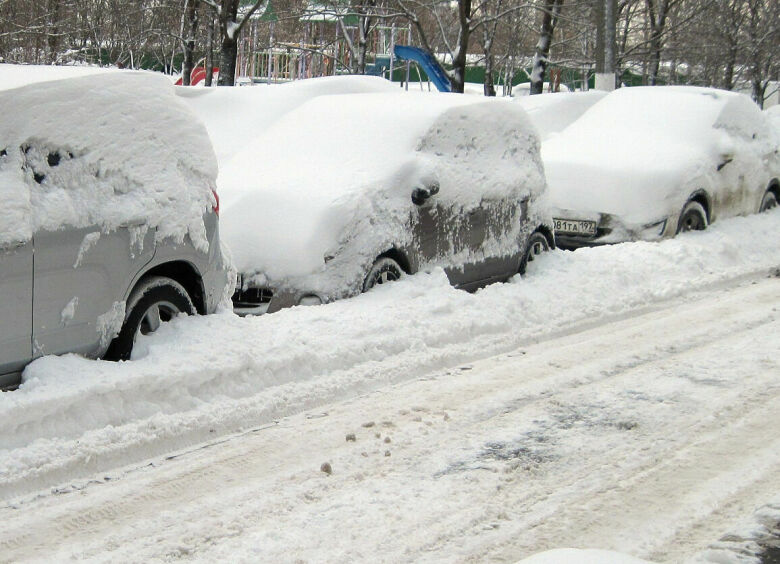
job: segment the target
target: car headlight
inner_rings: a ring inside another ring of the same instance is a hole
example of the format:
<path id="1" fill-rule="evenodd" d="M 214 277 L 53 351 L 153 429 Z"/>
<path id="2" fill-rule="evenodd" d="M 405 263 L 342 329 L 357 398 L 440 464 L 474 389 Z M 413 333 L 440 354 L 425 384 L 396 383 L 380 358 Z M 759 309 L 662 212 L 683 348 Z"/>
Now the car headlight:
<path id="1" fill-rule="evenodd" d="M 322 304 L 322 300 L 319 296 L 312 294 L 308 294 L 301 297 L 298 302 L 298 305 L 305 306 L 319 305 Z"/>

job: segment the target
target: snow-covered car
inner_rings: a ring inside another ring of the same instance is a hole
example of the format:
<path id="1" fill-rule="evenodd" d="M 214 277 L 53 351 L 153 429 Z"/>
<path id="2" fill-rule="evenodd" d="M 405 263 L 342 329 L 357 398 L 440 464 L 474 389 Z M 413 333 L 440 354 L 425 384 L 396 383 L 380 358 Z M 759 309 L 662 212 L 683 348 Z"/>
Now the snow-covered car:
<path id="1" fill-rule="evenodd" d="M 548 93 L 530 96 L 521 96 L 513 98 L 513 102 L 520 105 L 524 109 L 539 133 L 543 143 L 549 138 L 563 130 L 576 120 L 588 109 L 608 94 L 603 91 L 592 90 L 584 92 L 570 92 Z"/>
<path id="2" fill-rule="evenodd" d="M 780 192 L 780 159 L 777 136 L 766 117 L 750 99 L 740 94 L 708 88 L 669 86 L 624 88 L 609 94 L 558 135 L 545 142 L 542 151 L 552 205 L 558 244 L 565 248 L 638 240 L 654 240 L 672 236 L 682 231 L 703 229 L 718 218 L 753 213 L 775 206 Z"/>
<path id="3" fill-rule="evenodd" d="M 219 240 L 216 191 L 216 160 L 205 129 L 195 116 L 177 99 L 167 78 L 138 73 L 114 73 L 40 83 L 0 92 L 0 196 L 5 206 L 0 218 L 0 388 L 15 385 L 25 365 L 39 356 L 71 352 L 93 357 L 128 359 L 138 336 L 154 332 L 160 324 L 178 313 L 210 313 L 232 290 L 233 280 L 223 258 Z"/>
<path id="4" fill-rule="evenodd" d="M 208 88 L 176 87 L 175 92 L 192 109 L 205 125 L 211 140 L 221 168 L 251 139 L 259 135 L 281 117 L 309 100 L 319 96 L 363 93 L 398 92 L 397 85 L 378 76 L 344 76 L 322 77 L 274 85 L 260 85 L 237 88 Z"/>
<path id="5" fill-rule="evenodd" d="M 266 313 L 297 304 L 316 304 L 354 295 L 406 273 L 442 266 L 455 286 L 470 290 L 509 277 L 525 268 L 527 261 L 554 244 L 537 135 L 521 108 L 506 102 L 482 102 L 471 97 L 401 93 L 362 94 L 316 97 L 283 117 L 231 161 L 220 177 L 220 189 L 223 196 L 222 235 L 231 250 L 240 277 L 234 298 L 234 310 L 240 314 Z"/>

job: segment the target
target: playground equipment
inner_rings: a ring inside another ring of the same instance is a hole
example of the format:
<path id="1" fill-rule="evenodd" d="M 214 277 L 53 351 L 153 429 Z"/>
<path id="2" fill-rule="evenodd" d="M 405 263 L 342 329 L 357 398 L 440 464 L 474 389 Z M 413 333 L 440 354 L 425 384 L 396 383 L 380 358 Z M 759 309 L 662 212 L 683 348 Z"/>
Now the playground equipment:
<path id="1" fill-rule="evenodd" d="M 192 70 L 190 74 L 190 85 L 193 86 L 205 81 L 206 76 L 206 72 L 205 64 L 199 61 L 198 65 L 204 64 L 201 66 L 195 66 Z M 219 73 L 219 67 L 212 67 L 212 76 L 216 79 Z M 183 79 L 181 76 L 175 83 L 175 85 L 180 86 L 183 84 Z"/>
<path id="2" fill-rule="evenodd" d="M 394 45 L 394 55 L 398 59 L 417 62 L 440 92 L 451 92 L 451 84 L 449 79 L 432 56 L 425 50 L 415 47 L 404 45 Z"/>

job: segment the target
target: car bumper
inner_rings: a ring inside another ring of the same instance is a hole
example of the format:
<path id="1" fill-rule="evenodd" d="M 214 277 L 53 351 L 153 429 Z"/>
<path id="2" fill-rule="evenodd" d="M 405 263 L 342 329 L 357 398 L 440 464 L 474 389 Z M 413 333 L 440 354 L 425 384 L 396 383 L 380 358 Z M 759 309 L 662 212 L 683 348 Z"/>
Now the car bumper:
<path id="1" fill-rule="evenodd" d="M 563 231 L 555 231 L 556 245 L 563 249 L 572 250 L 583 247 L 593 247 L 641 240 L 652 241 L 660 240 L 667 235 L 668 223 L 666 219 L 639 224 L 632 224 L 624 221 L 616 216 L 609 214 L 579 214 L 569 211 L 557 212 L 554 217 L 572 221 L 581 220 L 596 221 L 596 233 L 591 235 L 571 233 Z"/>
<path id="2" fill-rule="evenodd" d="M 233 310 L 239 316 L 258 315 L 276 312 L 280 310 L 298 305 L 313 305 L 325 302 L 319 295 L 310 292 L 289 290 L 280 290 L 276 288 L 264 287 L 255 287 L 243 284 L 243 276 L 239 274 L 236 281 L 235 290 L 232 296 Z"/>

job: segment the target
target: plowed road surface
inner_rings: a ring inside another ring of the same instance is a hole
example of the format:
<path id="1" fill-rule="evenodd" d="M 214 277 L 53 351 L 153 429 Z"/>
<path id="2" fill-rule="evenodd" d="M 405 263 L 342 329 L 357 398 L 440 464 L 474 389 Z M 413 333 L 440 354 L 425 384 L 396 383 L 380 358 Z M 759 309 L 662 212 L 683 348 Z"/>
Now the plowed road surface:
<path id="1" fill-rule="evenodd" d="M 556 547 L 605 548 L 660 562 L 681 562 L 703 551 L 780 493 L 780 278 L 764 277 L 742 281 L 514 351 L 284 419 L 275 424 L 97 477 L 90 483 L 29 497 L 0 508 L 0 561 L 82 559 L 144 562 L 164 560 L 295 562 L 300 561 L 516 561 L 535 552 Z"/>

